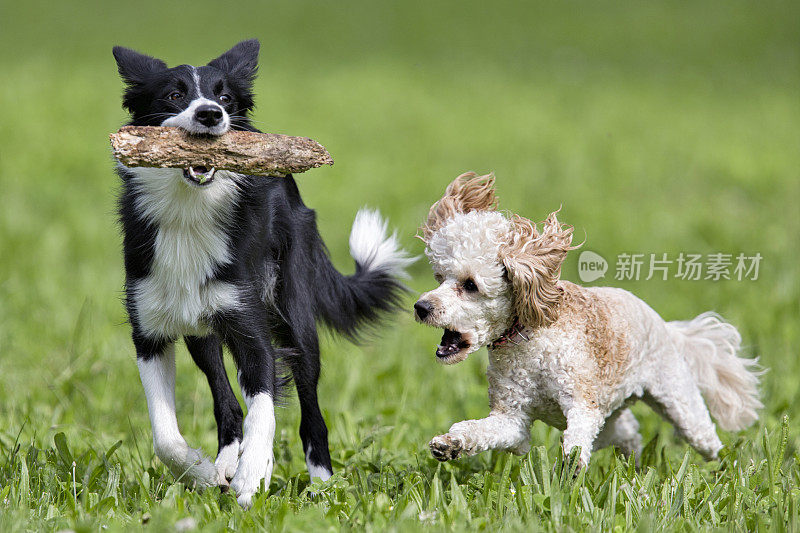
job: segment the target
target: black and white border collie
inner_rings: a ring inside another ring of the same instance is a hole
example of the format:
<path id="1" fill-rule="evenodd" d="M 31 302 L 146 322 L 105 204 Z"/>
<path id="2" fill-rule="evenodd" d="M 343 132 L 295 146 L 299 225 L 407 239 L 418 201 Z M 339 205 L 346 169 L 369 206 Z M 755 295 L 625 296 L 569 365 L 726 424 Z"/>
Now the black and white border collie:
<path id="1" fill-rule="evenodd" d="M 316 322 L 320 320 L 353 339 L 359 327 L 394 309 L 404 288 L 399 280 L 410 261 L 376 211 L 360 210 L 355 218 L 350 239 L 351 254 L 356 264 L 355 275 L 343 276 L 332 265 L 316 227 L 315 212 L 305 206 L 293 178 L 247 176 L 197 165 L 186 169 L 130 168 L 117 164 L 122 186 L 119 208 L 123 230 L 126 277 L 126 303 L 152 427 L 155 453 L 179 479 L 199 487 L 230 484 L 242 506 L 249 507 L 263 480 L 267 490 L 273 468 L 274 400 L 286 380 L 280 370 L 285 367 L 296 385 L 301 411 L 300 432 L 310 478 L 328 479 L 332 474 L 326 427 L 318 405 L 317 390 L 320 366 Z M 175 126 L 197 135 L 220 135 L 231 129 L 255 131 L 248 118 L 253 106 L 252 84 L 257 68 L 259 41 L 243 41 L 203 67 L 184 65 L 170 68 L 162 61 L 119 46 L 112 50 L 126 87 L 122 103 L 132 116 L 129 124 Z M 215 464 L 185 442 L 176 420 L 174 343 L 182 336 L 193 359 L 209 380 L 218 428 L 219 451 Z M 247 410 L 245 418 L 225 373 L 222 344 L 231 349 Z"/>

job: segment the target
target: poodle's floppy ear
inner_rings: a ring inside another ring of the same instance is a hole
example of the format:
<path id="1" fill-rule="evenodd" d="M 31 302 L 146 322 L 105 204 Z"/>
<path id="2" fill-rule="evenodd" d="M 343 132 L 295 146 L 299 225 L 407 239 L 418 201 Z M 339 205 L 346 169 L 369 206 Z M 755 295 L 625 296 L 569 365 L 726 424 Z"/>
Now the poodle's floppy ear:
<path id="1" fill-rule="evenodd" d="M 571 246 L 573 227 L 559 224 L 556 216 L 557 211 L 550 214 L 545 221 L 541 234 L 537 230 L 536 225 L 529 220 L 516 215 L 511 221 L 512 227 L 505 242 L 500 251 L 500 256 L 505 266 L 513 288 L 515 309 L 519 320 L 523 325 L 535 328 L 549 325 L 557 318 L 557 305 L 562 292 L 557 286 L 560 276 L 562 264 L 568 251 L 576 247 Z"/>
<path id="2" fill-rule="evenodd" d="M 459 176 L 452 182 L 448 186 L 443 197 L 431 206 L 426 223 L 422 228 L 422 239 L 427 242 L 434 233 L 445 224 L 448 219 L 459 213 L 465 213 L 475 210 L 481 210 L 494 211 L 499 206 L 495 196 L 494 186 L 495 178 L 493 173 L 479 176 L 474 172 L 467 172 Z"/>

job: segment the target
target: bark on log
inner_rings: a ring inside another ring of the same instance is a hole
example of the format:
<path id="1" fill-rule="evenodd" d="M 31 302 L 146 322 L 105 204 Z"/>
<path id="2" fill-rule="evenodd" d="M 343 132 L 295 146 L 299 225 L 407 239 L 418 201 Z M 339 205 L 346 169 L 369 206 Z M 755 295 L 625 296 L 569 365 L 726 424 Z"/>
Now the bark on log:
<path id="1" fill-rule="evenodd" d="M 333 159 L 324 147 L 312 139 L 278 134 L 232 131 L 216 137 L 204 137 L 192 135 L 176 127 L 134 126 L 125 126 L 116 133 L 110 134 L 113 155 L 126 166 L 182 168 L 204 166 L 246 174 L 280 176 L 301 172 L 324 165 L 333 165 Z"/>

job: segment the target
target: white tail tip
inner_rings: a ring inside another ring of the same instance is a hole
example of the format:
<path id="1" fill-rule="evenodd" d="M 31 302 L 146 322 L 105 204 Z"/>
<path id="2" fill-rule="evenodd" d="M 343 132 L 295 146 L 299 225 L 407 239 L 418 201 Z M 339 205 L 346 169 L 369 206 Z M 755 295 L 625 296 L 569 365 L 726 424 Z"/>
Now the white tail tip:
<path id="1" fill-rule="evenodd" d="M 368 271 L 383 270 L 396 277 L 407 278 L 406 268 L 417 259 L 410 257 L 406 251 L 401 248 L 397 240 L 396 233 L 388 236 L 387 224 L 378 211 L 362 208 L 356 215 L 352 228 L 349 241 L 351 255 L 360 266 Z"/>

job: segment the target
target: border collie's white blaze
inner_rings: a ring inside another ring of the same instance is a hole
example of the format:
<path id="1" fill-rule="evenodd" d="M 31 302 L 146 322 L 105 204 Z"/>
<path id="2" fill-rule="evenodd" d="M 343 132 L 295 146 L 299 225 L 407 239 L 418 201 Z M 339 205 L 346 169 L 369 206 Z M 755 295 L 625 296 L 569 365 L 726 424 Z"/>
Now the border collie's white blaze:
<path id="1" fill-rule="evenodd" d="M 119 209 L 123 229 L 126 276 L 126 303 L 152 423 L 156 454 L 183 480 L 200 487 L 230 481 L 242 505 L 249 506 L 262 478 L 268 486 L 272 468 L 272 442 L 275 426 L 272 400 L 286 381 L 277 371 L 279 363 L 289 369 L 297 390 L 301 411 L 300 435 L 309 464 L 331 475 L 326 426 L 316 398 L 320 367 L 316 322 L 321 321 L 350 337 L 356 337 L 360 326 L 397 308 L 403 270 L 410 262 L 377 212 L 360 211 L 355 220 L 351 245 L 357 272 L 345 277 L 333 268 L 317 229 L 314 212 L 305 206 L 292 177 L 266 178 L 210 169 L 200 164 L 184 169 L 116 168 L 123 181 Z M 168 68 L 163 61 L 117 46 L 113 52 L 126 87 L 122 105 L 132 114 L 130 124 L 176 126 L 195 134 L 218 135 L 231 128 L 256 132 L 247 117 L 253 106 L 252 83 L 257 67 L 258 41 L 243 41 L 205 66 Z M 192 358 L 209 379 L 218 431 L 218 455 L 215 466 L 186 444 L 177 427 L 174 394 L 174 342 L 183 337 Z M 242 432 L 243 413 L 226 375 L 222 353 L 223 344 L 228 346 L 239 371 L 241 389 L 249 407 Z"/>
<path id="2" fill-rule="evenodd" d="M 176 115 L 165 120 L 160 125 L 167 126 L 179 127 L 192 133 L 199 134 L 221 135 L 230 129 L 230 118 L 227 112 L 215 102 L 202 96 L 197 96 L 186 109 Z M 198 120 L 198 112 L 203 118 L 206 123 L 203 123 Z"/>

